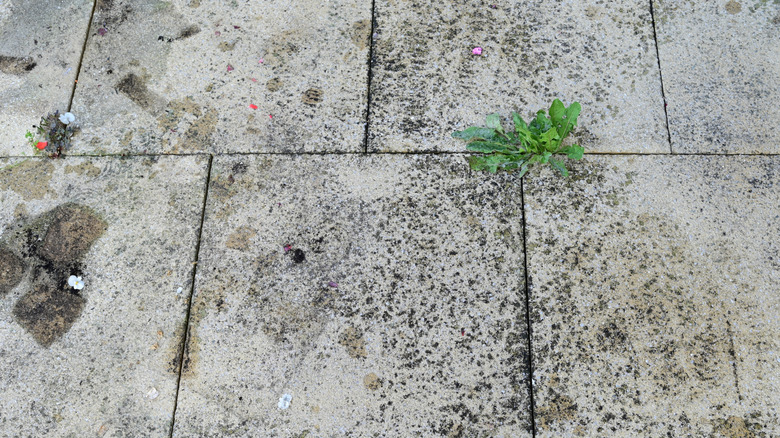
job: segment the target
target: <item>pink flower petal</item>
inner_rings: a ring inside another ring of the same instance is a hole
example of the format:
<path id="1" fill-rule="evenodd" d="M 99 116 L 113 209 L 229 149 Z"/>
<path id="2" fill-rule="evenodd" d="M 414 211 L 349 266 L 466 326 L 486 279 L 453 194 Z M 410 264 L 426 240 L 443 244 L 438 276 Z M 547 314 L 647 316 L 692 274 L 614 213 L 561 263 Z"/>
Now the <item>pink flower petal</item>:
<path id="1" fill-rule="evenodd" d="M 252 104 L 251 104 L 248 106 L 252 109 L 256 109 L 255 110 L 259 108 L 256 105 Z"/>
<path id="2" fill-rule="evenodd" d="M 250 78 L 251 81 L 255 82 L 259 81 L 255 78 Z"/>
<path id="3" fill-rule="evenodd" d="M 269 115 L 269 119 L 272 119 L 274 117 L 271 115 Z"/>
<path id="4" fill-rule="evenodd" d="M 474 47 L 472 50 L 472 54 L 475 55 L 481 55 L 483 49 L 480 47 Z"/>
<path id="5" fill-rule="evenodd" d="M 338 288 L 339 286 L 336 282 L 330 281 L 329 281 L 327 285 L 330 287 L 334 288 Z"/>
<path id="6" fill-rule="evenodd" d="M 215 31 L 215 35 L 218 36 L 222 35 L 221 34 L 221 32 L 219 31 Z"/>
<path id="7" fill-rule="evenodd" d="M 229 64 L 227 66 L 227 71 L 229 72 L 234 70 L 233 66 Z"/>
<path id="8" fill-rule="evenodd" d="M 264 63 L 264 58 L 260 58 L 258 62 L 260 64 Z"/>
<path id="9" fill-rule="evenodd" d="M 283 247 L 284 251 L 284 252 L 288 252 L 292 249 L 291 245 L 286 245 Z"/>
<path id="10" fill-rule="evenodd" d="M 104 36 L 107 32 L 107 29 L 100 27 L 97 32 L 100 36 Z"/>

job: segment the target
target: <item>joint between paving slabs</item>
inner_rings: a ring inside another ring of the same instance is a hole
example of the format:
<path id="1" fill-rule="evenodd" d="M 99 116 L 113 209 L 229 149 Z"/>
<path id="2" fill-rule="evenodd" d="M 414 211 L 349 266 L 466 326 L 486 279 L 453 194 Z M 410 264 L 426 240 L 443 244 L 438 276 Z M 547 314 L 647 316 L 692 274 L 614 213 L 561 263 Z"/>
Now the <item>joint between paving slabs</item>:
<path id="1" fill-rule="evenodd" d="M 72 89 L 66 112 L 70 112 L 72 108 L 72 104 L 74 99 L 79 77 L 82 67 L 84 56 L 87 48 L 87 44 L 89 39 L 89 34 L 92 24 L 94 16 L 96 12 L 97 0 L 93 0 L 92 10 L 90 15 L 85 33 L 84 40 L 78 64 L 76 71 L 76 76 L 73 84 L 72 85 Z"/>
<path id="2" fill-rule="evenodd" d="M 650 9 L 651 18 L 651 22 L 653 30 L 653 36 L 656 52 L 656 56 L 658 67 L 659 77 L 661 88 L 661 92 L 666 125 L 668 143 L 669 145 L 669 154 L 675 154 L 672 146 L 671 137 L 667 107 L 667 100 L 665 96 L 664 84 L 663 79 L 660 56 L 657 34 L 655 16 L 653 4 L 653 0 L 648 0 Z"/>
<path id="3" fill-rule="evenodd" d="M 520 186 L 522 213 L 522 227 L 523 245 L 524 267 L 525 310 L 525 316 L 527 339 L 527 361 L 526 365 L 528 369 L 528 387 L 530 406 L 530 417 L 532 437 L 536 438 L 535 404 L 533 382 L 533 366 L 532 355 L 533 353 L 531 340 L 532 330 L 530 318 L 530 287 L 528 269 L 527 237 L 526 228 L 525 200 L 524 179 L 520 178 Z"/>
<path id="4" fill-rule="evenodd" d="M 374 62 L 374 52 L 375 40 L 374 35 L 376 27 L 375 8 L 375 0 L 372 0 L 371 7 L 371 23 L 369 37 L 370 38 L 369 51 L 367 61 L 367 87 L 365 121 L 365 128 L 363 146 L 363 153 L 368 155 L 368 147 L 370 127 L 371 93 L 372 78 Z"/>
<path id="5" fill-rule="evenodd" d="M 182 375 L 184 367 L 184 354 L 190 335 L 189 329 L 192 304 L 194 293 L 195 281 L 198 267 L 199 255 L 202 239 L 203 228 L 210 184 L 214 155 L 209 154 L 209 158 L 202 205 L 201 217 L 195 251 L 192 271 L 190 292 L 188 300 L 187 310 L 184 322 L 184 332 L 178 353 L 178 376 L 170 426 L 169 438 L 173 437 L 175 422 L 175 418 L 178 401 Z"/>

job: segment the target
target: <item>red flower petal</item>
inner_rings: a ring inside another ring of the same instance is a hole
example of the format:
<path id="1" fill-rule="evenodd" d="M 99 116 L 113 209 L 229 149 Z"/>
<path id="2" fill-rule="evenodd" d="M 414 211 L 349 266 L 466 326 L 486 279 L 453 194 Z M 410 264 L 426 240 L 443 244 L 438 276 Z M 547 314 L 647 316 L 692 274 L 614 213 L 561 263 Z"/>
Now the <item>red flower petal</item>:
<path id="1" fill-rule="evenodd" d="M 227 66 L 227 71 L 229 72 L 234 70 L 233 66 L 229 64 Z"/>
<path id="2" fill-rule="evenodd" d="M 291 250 L 291 245 L 285 245 L 284 248 L 284 252 L 287 252 Z"/>
<path id="3" fill-rule="evenodd" d="M 258 109 L 258 107 L 256 105 L 252 104 L 251 104 L 248 106 L 252 109 Z"/>
<path id="4" fill-rule="evenodd" d="M 36 146 L 38 148 L 36 149 L 43 150 L 48 144 L 48 142 L 42 141 L 43 142 L 38 142 Z"/>

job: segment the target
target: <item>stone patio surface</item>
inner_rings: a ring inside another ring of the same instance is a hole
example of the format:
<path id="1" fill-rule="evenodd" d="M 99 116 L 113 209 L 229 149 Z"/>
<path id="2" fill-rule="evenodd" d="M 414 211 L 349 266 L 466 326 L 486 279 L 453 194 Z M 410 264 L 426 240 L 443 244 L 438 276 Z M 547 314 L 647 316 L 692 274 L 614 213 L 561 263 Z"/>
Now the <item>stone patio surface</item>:
<path id="1" fill-rule="evenodd" d="M 686 437 L 767 438 L 780 436 L 780 149 L 778 98 L 780 78 L 780 1 L 716 0 L 509 1 L 300 1 L 116 0 L 31 2 L 0 0 L 0 437 Z M 470 171 L 464 142 L 450 136 L 496 112 L 508 123 L 513 110 L 528 118 L 556 98 L 583 105 L 572 139 L 587 150 L 583 161 L 567 160 L 569 179 L 548 168 L 534 168 L 524 177 Z M 72 111 L 80 128 L 63 158 L 52 159 L 24 139 L 45 114 Z"/>

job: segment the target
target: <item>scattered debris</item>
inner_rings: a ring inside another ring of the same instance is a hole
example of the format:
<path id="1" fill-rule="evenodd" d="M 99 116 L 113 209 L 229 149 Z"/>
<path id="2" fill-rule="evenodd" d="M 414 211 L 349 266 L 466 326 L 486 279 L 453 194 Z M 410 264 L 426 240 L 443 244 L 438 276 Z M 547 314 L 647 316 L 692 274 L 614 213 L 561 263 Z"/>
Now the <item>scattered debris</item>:
<path id="1" fill-rule="evenodd" d="M 291 400 L 292 396 L 289 394 L 284 394 L 279 400 L 278 405 L 279 409 L 287 409 L 290 405 Z"/>
<path id="2" fill-rule="evenodd" d="M 180 286 L 177 290 L 177 294 L 181 294 L 183 290 L 182 286 L 181 288 Z"/>
<path id="3" fill-rule="evenodd" d="M 84 286 L 84 282 L 82 281 L 82 277 L 79 277 L 72 275 L 68 278 L 68 282 L 69 286 L 70 286 L 76 290 L 82 290 Z"/>
<path id="4" fill-rule="evenodd" d="M 478 55 L 476 56 L 482 55 L 482 50 L 484 50 L 480 47 L 474 47 L 471 53 L 474 55 Z"/>
<path id="5" fill-rule="evenodd" d="M 146 393 L 145 397 L 152 400 L 158 397 L 159 395 L 158 389 L 157 391 L 156 388 L 153 387 Z"/>

